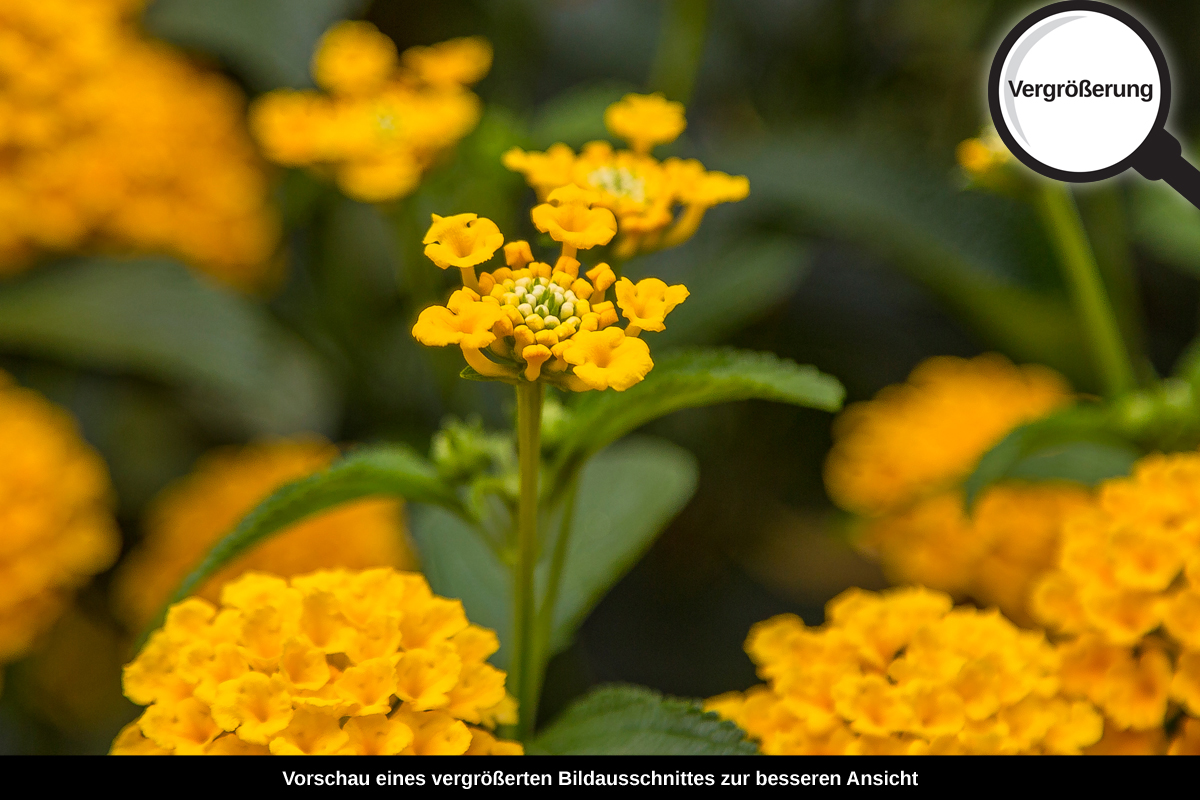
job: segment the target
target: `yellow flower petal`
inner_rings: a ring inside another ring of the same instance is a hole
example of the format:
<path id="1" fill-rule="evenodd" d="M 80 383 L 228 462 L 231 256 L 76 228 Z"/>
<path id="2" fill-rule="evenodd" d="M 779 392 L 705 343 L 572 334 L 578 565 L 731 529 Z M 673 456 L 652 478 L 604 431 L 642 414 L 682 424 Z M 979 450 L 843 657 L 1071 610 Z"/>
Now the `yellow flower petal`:
<path id="1" fill-rule="evenodd" d="M 623 391 L 641 381 L 654 365 L 647 345 L 642 340 L 625 336 L 622 330 L 615 328 L 608 328 L 600 331 L 590 331 L 582 330 L 570 339 L 562 354 L 563 359 L 574 367 L 574 374 L 590 388 L 600 390 L 611 388 L 617 391 Z"/>
<path id="2" fill-rule="evenodd" d="M 677 102 L 667 101 L 662 94 L 641 95 L 632 93 L 606 108 L 605 123 L 611 133 L 629 142 L 632 149 L 639 152 L 649 152 L 655 145 L 673 142 L 686 127 L 683 104 Z"/>
<path id="3" fill-rule="evenodd" d="M 433 222 L 422 241 L 426 246 L 424 254 L 442 269 L 452 266 L 459 268 L 473 267 L 489 260 L 504 243 L 504 237 L 494 222 L 470 212 L 447 217 L 432 214 Z"/>
<path id="4" fill-rule="evenodd" d="M 689 296 L 687 288 L 682 285 L 669 286 L 658 278 L 647 278 L 640 281 L 635 285 L 627 278 L 621 278 L 616 284 L 617 304 L 630 324 L 647 331 L 661 331 L 665 329 L 664 321 L 666 316 Z"/>

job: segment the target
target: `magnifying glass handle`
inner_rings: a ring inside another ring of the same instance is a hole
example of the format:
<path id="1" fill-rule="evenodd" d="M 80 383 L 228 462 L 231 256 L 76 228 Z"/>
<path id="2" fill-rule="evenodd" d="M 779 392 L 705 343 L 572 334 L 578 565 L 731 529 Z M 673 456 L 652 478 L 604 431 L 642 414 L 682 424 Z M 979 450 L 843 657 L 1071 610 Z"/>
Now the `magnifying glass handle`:
<path id="1" fill-rule="evenodd" d="M 1160 128 L 1153 132 L 1134 157 L 1133 166 L 1142 176 L 1149 180 L 1164 180 L 1190 202 L 1200 209 L 1200 170 L 1184 159 L 1180 142 L 1164 129 Z"/>

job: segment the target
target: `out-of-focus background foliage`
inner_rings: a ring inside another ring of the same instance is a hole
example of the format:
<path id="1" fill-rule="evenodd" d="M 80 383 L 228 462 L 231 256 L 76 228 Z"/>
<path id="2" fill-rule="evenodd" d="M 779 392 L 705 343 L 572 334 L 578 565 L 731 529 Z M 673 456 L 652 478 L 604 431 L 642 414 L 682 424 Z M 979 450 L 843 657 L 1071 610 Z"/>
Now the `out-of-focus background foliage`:
<path id="1" fill-rule="evenodd" d="M 419 241 L 430 214 L 474 211 L 494 219 L 511 238 L 531 231 L 524 212 L 533 194 L 499 163 L 505 149 L 604 139 L 603 108 L 628 91 L 659 91 L 688 105 L 688 131 L 666 151 L 751 180 L 750 199 L 712 211 L 696 238 L 684 246 L 630 263 L 631 270 L 687 284 L 693 294 L 654 345 L 703 342 L 773 351 L 839 377 L 852 400 L 868 398 L 929 355 L 996 352 L 1057 367 L 1082 391 L 1099 390 L 1048 243 L 1028 203 L 968 188 L 955 162 L 955 146 L 983 126 L 982 78 L 996 42 L 1030 4 L 973 0 L 453 0 L 156 0 L 144 13 L 145 34 L 177 45 L 254 96 L 273 88 L 309 86 L 308 63 L 316 39 L 337 18 L 367 18 L 403 48 L 469 35 L 484 35 L 494 46 L 493 70 L 475 89 L 486 105 L 481 123 L 411 196 L 386 209 L 355 203 L 302 171 L 269 171 L 283 242 L 272 262 L 279 285 L 240 294 L 165 257 L 63 259 L 0 281 L 0 368 L 73 412 L 112 472 L 126 551 L 138 542 L 148 501 L 214 446 L 302 432 L 317 432 L 339 443 L 403 440 L 423 451 L 447 414 L 502 427 L 512 409 L 497 385 L 458 381 L 459 355 L 420 348 L 409 335 L 413 317 L 449 285 L 421 255 Z M 853 550 L 820 480 L 832 418 L 819 412 L 755 401 L 678 414 L 652 426 L 699 459 L 699 488 L 685 510 L 585 623 L 575 644 L 550 665 L 543 719 L 595 682 L 632 681 L 674 694 L 705 697 L 756 682 L 741 645 L 751 623 L 788 610 L 819 624 L 824 602 L 848 586 L 882 587 L 879 568 Z M 1120 315 L 1141 316 L 1153 367 L 1164 374 L 1197 331 L 1200 215 L 1159 188 L 1133 177 L 1079 192 L 1079 201 Z M 111 617 L 108 573 L 89 584 L 62 625 L 76 627 L 9 669 L 0 703 L 0 752 L 101 752 L 135 708 L 119 697 L 118 670 L 130 644 Z M 1174 66 L 1174 133 L 1189 139 L 1200 122 L 1200 6 L 1179 0 L 1126 3 L 1159 34 Z"/>

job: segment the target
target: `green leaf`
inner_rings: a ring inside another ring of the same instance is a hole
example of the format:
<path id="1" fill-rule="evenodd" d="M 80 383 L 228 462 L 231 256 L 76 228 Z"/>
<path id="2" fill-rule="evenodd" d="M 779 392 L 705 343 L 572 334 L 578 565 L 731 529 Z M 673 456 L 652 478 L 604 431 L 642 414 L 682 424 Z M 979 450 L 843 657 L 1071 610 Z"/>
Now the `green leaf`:
<path id="1" fill-rule="evenodd" d="M 309 64 L 319 37 L 334 22 L 342 18 L 358 16 L 367 6 L 366 0 L 157 0 L 144 14 L 144 25 L 150 33 L 176 44 L 201 50 L 223 58 L 257 90 L 266 90 L 282 86 L 310 87 Z"/>
<path id="2" fill-rule="evenodd" d="M 734 723 L 721 719 L 713 712 L 704 712 L 700 701 L 667 697 L 646 688 L 627 685 L 611 685 L 598 688 L 574 704 L 538 735 L 528 747 L 530 754 L 580 755 L 755 755 L 759 750 Z"/>
<path id="3" fill-rule="evenodd" d="M 640 91 L 630 84 L 612 83 L 582 85 L 566 91 L 542 105 L 531 125 L 531 138 L 535 148 L 544 149 L 555 143 L 562 142 L 576 149 L 590 141 L 607 139 L 609 135 L 604 122 L 604 112 L 609 105 L 621 99 L 626 93 Z"/>
<path id="4" fill-rule="evenodd" d="M 656 438 L 638 437 L 621 441 L 592 458 L 582 471 L 574 515 L 574 521 L 554 617 L 550 646 L 552 654 L 569 646 L 575 632 L 602 597 L 629 571 L 673 518 L 683 509 L 695 491 L 699 473 L 693 456 L 685 449 Z"/>
<path id="5" fill-rule="evenodd" d="M 380 496 L 396 496 L 412 502 L 434 503 L 458 511 L 462 508 L 452 489 L 441 481 L 434 467 L 408 447 L 395 445 L 382 445 L 358 449 L 321 472 L 285 485 L 273 493 L 242 519 L 235 529 L 215 544 L 194 571 L 188 575 L 174 594 L 170 602 L 177 602 L 190 594 L 210 576 L 254 546 L 291 525 L 340 504 L 367 497 Z M 165 608 L 150 629 L 157 627 L 165 616 Z"/>
<path id="6" fill-rule="evenodd" d="M 743 240 L 733 247 L 718 247 L 715 254 L 712 240 L 703 233 L 693 242 L 631 262 L 628 277 L 655 276 L 670 284 L 683 283 L 691 293 L 686 301 L 672 312 L 666 330 L 653 334 L 652 345 L 656 348 L 714 343 L 721 341 L 771 308 L 787 301 L 810 267 L 811 257 L 808 249 L 791 237 L 771 236 Z"/>
<path id="7" fill-rule="evenodd" d="M 1110 408 L 1089 404 L 1068 408 L 1015 429 L 985 454 L 964 484 L 967 506 L 971 507 L 985 488 L 996 482 L 1011 478 L 1038 479 L 1067 479 L 1090 485 L 1104 479 L 1127 473 L 1133 462 L 1143 453 L 1117 431 Z"/>
<path id="8" fill-rule="evenodd" d="M 640 438 L 620 442 L 592 458 L 582 471 L 566 564 L 561 580 L 551 645 L 552 653 L 563 648 L 597 602 L 629 570 L 667 524 L 689 500 L 696 487 L 697 473 L 693 457 L 685 450 L 662 440 Z M 438 508 L 418 507 L 412 510 L 409 528 L 420 552 L 423 569 L 435 593 L 462 599 L 469 620 L 496 631 L 503 645 L 492 661 L 503 669 L 510 658 L 507 648 L 512 623 L 510 570 L 484 538 L 486 534 L 460 517 Z M 552 551 L 548 543 L 558 537 L 558 515 L 542 514 L 542 549 L 537 573 L 538 597 L 544 597 Z"/>
<path id="9" fill-rule="evenodd" d="M 562 442 L 556 462 L 560 481 L 570 466 L 650 421 L 679 410 L 739 400 L 756 399 L 770 400 L 835 412 L 841 407 L 844 391 L 839 381 L 810 366 L 802 366 L 772 354 L 728 349 L 687 349 L 658 357 L 653 369 L 642 382 L 623 392 L 610 391 L 587 393 L 574 406 L 570 418 L 556 434 Z"/>
<path id="10" fill-rule="evenodd" d="M 310 349 L 251 300 L 228 289 L 214 286 L 169 259 L 147 258 L 130 260 L 100 258 L 76 260 L 44 267 L 21 279 L 0 284 L 0 349 L 96 369 L 135 374 L 186 390 L 195 411 L 222 425 L 232 421 L 238 434 L 289 434 L 304 431 L 331 432 L 338 413 L 332 382 Z"/>
<path id="11" fill-rule="evenodd" d="M 1130 208 L 1132 219 L 1133 234 L 1138 244 L 1157 259 L 1192 276 L 1200 276 L 1200 211 L 1171 187 L 1162 182 L 1138 181 L 1132 187 Z"/>
<path id="12" fill-rule="evenodd" d="M 1076 354 L 1085 350 L 1082 334 L 1063 290 L 1052 250 L 1031 207 L 992 193 L 959 190 L 952 185 L 947 167 L 925 163 L 911 149 L 861 140 L 841 132 L 805 131 L 772 139 L 741 152 L 725 151 L 719 169 L 748 175 L 753 191 L 738 213 L 790 211 L 816 232 L 862 243 L 932 291 L 975 331 L 1017 359 L 1048 364 L 1070 376 L 1077 385 L 1087 385 L 1095 374 Z"/>

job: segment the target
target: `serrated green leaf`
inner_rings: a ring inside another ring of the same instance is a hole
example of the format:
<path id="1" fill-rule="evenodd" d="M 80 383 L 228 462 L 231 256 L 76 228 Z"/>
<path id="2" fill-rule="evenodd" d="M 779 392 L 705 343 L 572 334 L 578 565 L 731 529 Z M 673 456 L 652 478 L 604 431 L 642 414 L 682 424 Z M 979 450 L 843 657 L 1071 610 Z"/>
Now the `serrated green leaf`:
<path id="1" fill-rule="evenodd" d="M 642 382 L 623 392 L 606 391 L 584 394 L 573 408 L 573 413 L 558 434 L 562 442 L 556 462 L 560 479 L 565 469 L 650 421 L 679 410 L 739 400 L 762 399 L 831 411 L 840 409 L 845 392 L 838 381 L 810 366 L 803 366 L 771 354 L 729 349 L 688 349 L 657 357 L 654 368 Z"/>
<path id="2" fill-rule="evenodd" d="M 578 626 L 604 594 L 630 569 L 671 519 L 683 508 L 695 490 L 697 472 L 693 456 L 672 443 L 649 438 L 636 438 L 620 442 L 593 457 L 582 470 L 571 537 L 554 619 L 551 646 L 554 653 L 568 644 Z M 461 518 L 437 508 L 416 508 L 410 518 L 410 529 L 420 553 L 423 569 L 435 593 L 461 599 L 471 622 L 495 629 L 503 645 L 492 661 L 503 669 L 509 661 L 508 643 L 512 620 L 510 572 L 477 529 Z M 542 535 L 543 546 L 536 576 L 538 597 L 544 597 L 552 551 L 549 544 L 559 533 L 557 520 L 543 514 Z"/>
<path id="3" fill-rule="evenodd" d="M 1111 410 L 1100 405 L 1069 407 L 1044 418 L 1018 427 L 983 455 L 964 485 L 967 507 L 972 507 L 982 491 L 993 483 L 1010 478 L 1061 478 L 1091 484 L 1108 477 L 1124 473 L 1141 454 L 1140 450 L 1115 431 Z M 1102 460 L 1091 463 L 1087 460 L 1103 456 Z"/>
<path id="4" fill-rule="evenodd" d="M 242 519 L 235 529 L 215 544 L 196 568 L 186 577 L 169 602 L 176 602 L 188 596 L 209 577 L 254 546 L 291 525 L 342 503 L 373 496 L 396 496 L 412 502 L 432 503 L 461 512 L 461 504 L 452 489 L 439 478 L 434 467 L 409 448 L 396 444 L 360 448 L 322 471 L 279 488 Z M 150 628 L 157 627 L 165 615 L 165 608 Z"/>
<path id="5" fill-rule="evenodd" d="M 150 33 L 176 44 L 201 50 L 224 59 L 254 88 L 261 91 L 286 86 L 298 88 L 310 86 L 309 64 L 319 36 L 334 22 L 342 18 L 358 16 L 366 7 L 368 0 L 156 0 L 145 13 L 143 23 Z"/>
<path id="6" fill-rule="evenodd" d="M 704 712 L 700 701 L 667 697 L 648 688 L 626 685 L 613 685 L 597 688 L 574 704 L 538 735 L 527 749 L 532 754 L 576 755 L 755 755 L 759 750 L 734 723 L 721 719 L 713 712 Z"/>
<path id="7" fill-rule="evenodd" d="M 163 382 L 184 391 L 196 412 L 221 425 L 233 425 L 235 434 L 282 435 L 306 431 L 330 432 L 338 413 L 332 381 L 308 347 L 269 316 L 261 306 L 234 292 L 203 281 L 175 261 L 160 258 L 122 259 L 96 258 L 75 260 L 45 267 L 26 277 L 0 285 L 0 349 L 108 371 L 129 373 Z"/>

